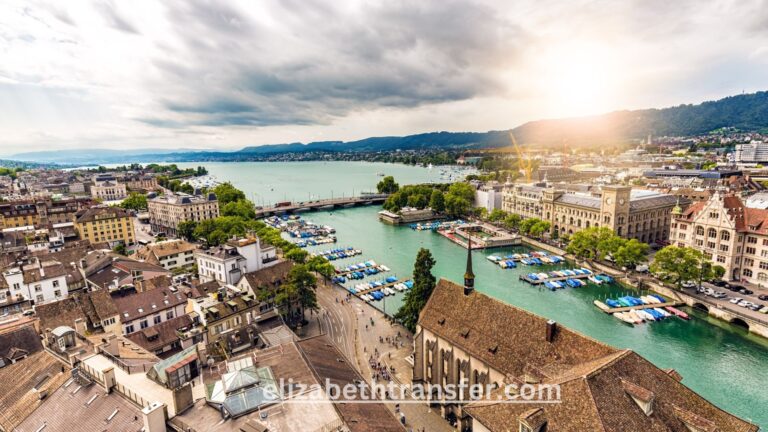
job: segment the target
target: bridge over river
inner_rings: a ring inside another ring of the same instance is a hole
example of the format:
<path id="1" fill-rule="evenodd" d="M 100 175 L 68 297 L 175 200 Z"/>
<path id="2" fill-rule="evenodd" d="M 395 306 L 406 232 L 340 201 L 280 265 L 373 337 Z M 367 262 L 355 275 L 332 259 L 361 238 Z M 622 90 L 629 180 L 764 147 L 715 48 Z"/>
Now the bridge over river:
<path id="1" fill-rule="evenodd" d="M 304 211 L 324 210 L 328 209 L 367 205 L 383 203 L 389 195 L 385 194 L 368 194 L 360 196 L 331 198 L 309 201 L 281 203 L 272 206 L 256 208 L 256 217 L 261 218 L 276 215 L 289 214 Z"/>

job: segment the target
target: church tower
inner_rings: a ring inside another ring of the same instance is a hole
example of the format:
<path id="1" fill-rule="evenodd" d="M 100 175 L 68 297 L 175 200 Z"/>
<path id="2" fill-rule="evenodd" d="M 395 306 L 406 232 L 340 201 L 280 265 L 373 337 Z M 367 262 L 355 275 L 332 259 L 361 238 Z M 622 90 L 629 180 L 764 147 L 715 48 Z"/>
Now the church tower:
<path id="1" fill-rule="evenodd" d="M 466 269 L 464 277 L 464 294 L 467 295 L 471 294 L 474 290 L 474 275 L 472 267 L 472 260 L 471 255 L 472 251 L 471 234 L 468 238 L 468 248 Z"/>

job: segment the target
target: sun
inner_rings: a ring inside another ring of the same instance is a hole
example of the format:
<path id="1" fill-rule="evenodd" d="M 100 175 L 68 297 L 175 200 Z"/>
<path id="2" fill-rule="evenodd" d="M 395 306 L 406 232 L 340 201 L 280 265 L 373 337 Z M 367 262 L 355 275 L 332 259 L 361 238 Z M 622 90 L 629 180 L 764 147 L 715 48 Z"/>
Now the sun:
<path id="1" fill-rule="evenodd" d="M 617 90 L 615 84 L 618 72 L 610 51 L 601 45 L 582 43 L 569 43 L 546 48 L 538 58 L 539 84 L 541 90 L 552 110 L 558 115 L 581 116 L 601 113 L 611 109 Z"/>

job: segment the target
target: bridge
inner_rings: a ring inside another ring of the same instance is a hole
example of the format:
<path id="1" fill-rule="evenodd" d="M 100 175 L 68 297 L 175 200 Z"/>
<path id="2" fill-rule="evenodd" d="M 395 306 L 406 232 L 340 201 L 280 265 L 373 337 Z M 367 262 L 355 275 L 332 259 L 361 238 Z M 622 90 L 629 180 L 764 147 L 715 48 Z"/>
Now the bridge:
<path id="1" fill-rule="evenodd" d="M 379 204 L 384 202 L 389 194 L 368 194 L 360 196 L 324 199 L 309 201 L 282 203 L 278 205 L 256 208 L 255 211 L 257 218 L 262 218 L 274 215 L 290 214 L 303 211 L 312 211 L 366 205 Z"/>

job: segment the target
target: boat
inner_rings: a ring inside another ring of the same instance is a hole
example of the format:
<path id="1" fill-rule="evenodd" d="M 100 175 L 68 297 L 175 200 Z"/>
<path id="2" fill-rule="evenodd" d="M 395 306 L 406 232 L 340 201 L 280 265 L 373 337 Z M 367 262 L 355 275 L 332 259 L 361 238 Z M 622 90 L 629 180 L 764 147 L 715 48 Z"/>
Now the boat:
<path id="1" fill-rule="evenodd" d="M 621 321 L 630 325 L 634 325 L 634 321 L 623 313 L 619 312 L 613 314 L 613 316 Z"/>
<path id="2" fill-rule="evenodd" d="M 545 281 L 544 283 L 545 287 L 553 291 L 557 289 L 556 288 L 553 284 L 553 283 L 549 281 Z"/>
<path id="3" fill-rule="evenodd" d="M 665 317 L 668 317 L 672 315 L 671 313 L 661 308 L 654 308 L 654 310 L 661 314 Z"/>
<path id="4" fill-rule="evenodd" d="M 497 262 L 501 261 L 502 258 L 498 256 L 495 255 L 491 255 L 486 257 L 489 261 L 494 262 L 494 263 Z"/>
<path id="5" fill-rule="evenodd" d="M 560 282 L 552 281 L 551 283 L 555 288 L 560 289 L 564 288 L 564 287 Z"/>
<path id="6" fill-rule="evenodd" d="M 626 312 L 626 315 L 635 321 L 636 324 L 639 324 L 643 322 L 644 320 L 642 317 L 637 314 L 634 310 L 629 310 L 631 311 Z"/>
<path id="7" fill-rule="evenodd" d="M 650 296 L 654 298 L 659 300 L 660 303 L 667 303 L 667 300 L 661 296 L 656 294 L 651 294 Z"/>
<path id="8" fill-rule="evenodd" d="M 603 282 L 599 279 L 594 276 L 595 275 L 590 275 L 589 277 L 588 275 L 588 280 L 598 285 L 601 285 Z"/>
<path id="9" fill-rule="evenodd" d="M 671 306 L 667 306 L 665 309 L 676 316 L 680 318 L 685 320 L 689 320 L 691 319 L 689 315 L 682 311 L 676 308 Z"/>
<path id="10" fill-rule="evenodd" d="M 606 299 L 605 303 L 610 307 L 613 308 L 618 308 L 623 306 L 617 301 L 612 299 L 611 299 Z"/>
<path id="11" fill-rule="evenodd" d="M 655 317 L 651 314 L 645 311 L 645 310 L 640 309 L 636 311 L 638 315 L 647 321 L 656 321 Z"/>
<path id="12" fill-rule="evenodd" d="M 599 308 L 604 311 L 606 311 L 610 309 L 606 304 L 599 300 L 594 300 L 593 303 Z"/>

